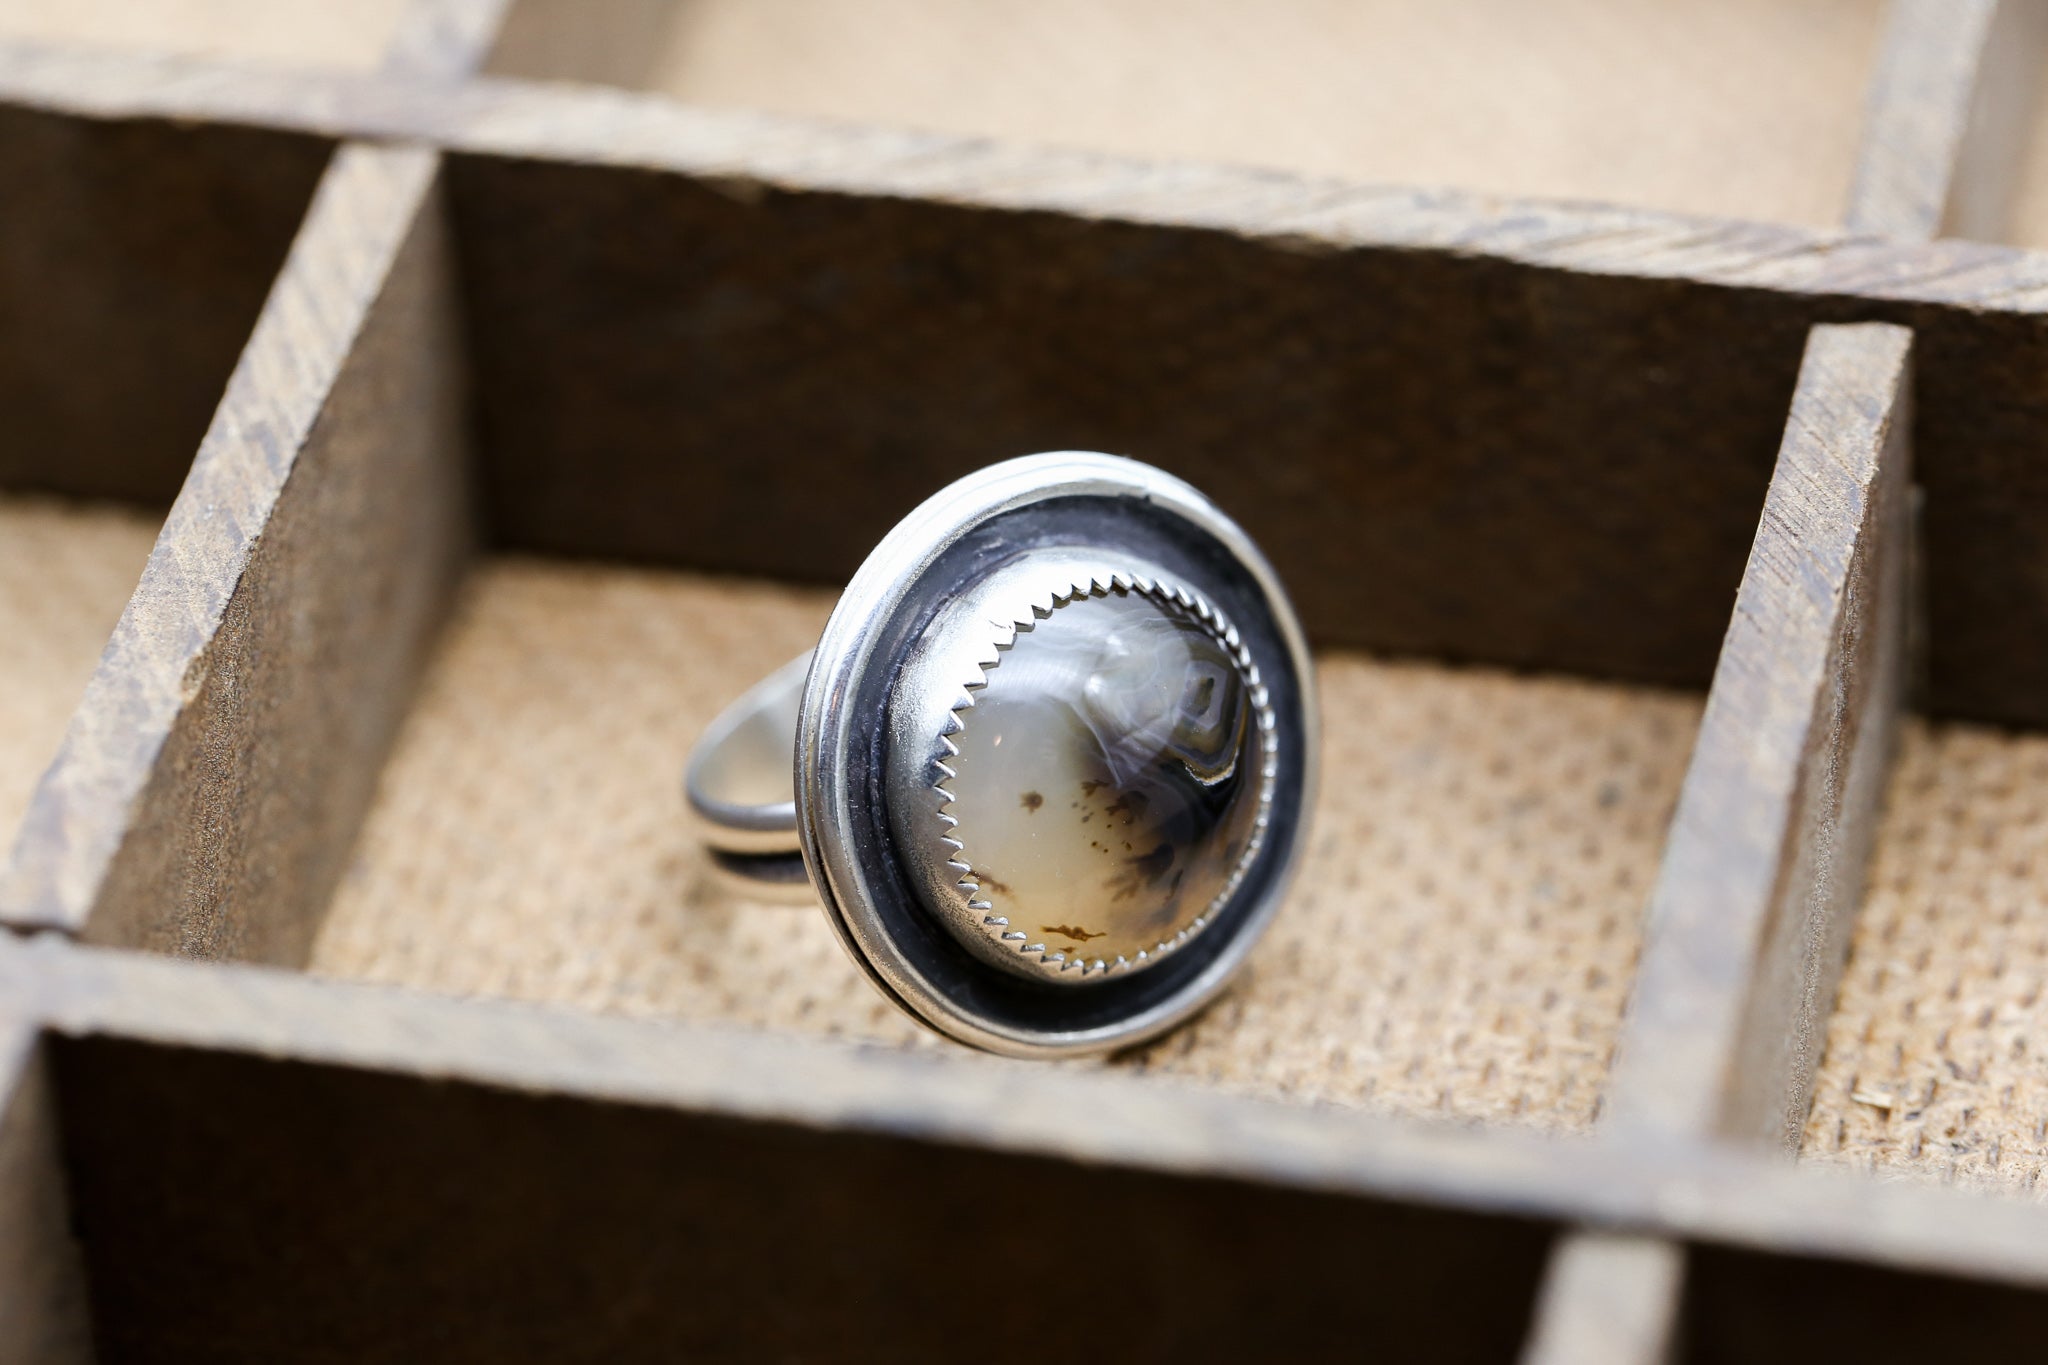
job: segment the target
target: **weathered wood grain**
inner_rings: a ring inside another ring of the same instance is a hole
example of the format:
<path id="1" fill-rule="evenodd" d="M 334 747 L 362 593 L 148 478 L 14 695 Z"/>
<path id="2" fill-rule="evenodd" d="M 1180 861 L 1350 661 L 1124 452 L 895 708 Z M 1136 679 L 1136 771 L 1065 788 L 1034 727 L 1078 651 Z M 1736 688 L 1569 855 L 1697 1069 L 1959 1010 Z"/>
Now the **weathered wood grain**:
<path id="1" fill-rule="evenodd" d="M 230 1340 L 269 1359 L 345 1347 L 419 1355 L 452 1318 L 492 1324 L 471 1352 L 491 1359 L 598 1321 L 620 1351 L 710 1350 L 758 1339 L 761 1283 L 814 1301 L 774 1327 L 786 1349 L 829 1350 L 860 1307 L 919 1311 L 934 1355 L 980 1324 L 971 1302 L 911 1292 L 956 1266 L 959 1228 L 893 1196 L 915 1182 L 971 1209 L 990 1185 L 1036 1184 L 1145 1231 L 1197 1344 L 1340 1351 L 1364 1336 L 1499 1356 L 1520 1332 L 1552 1224 L 1596 1224 L 1552 1264 L 1532 1359 L 1653 1359 L 1664 1348 L 1681 1238 L 1708 1248 L 1681 1330 L 1697 1358 L 1759 1358 L 1739 1327 L 1779 1283 L 1813 1284 L 1823 1328 L 1881 1287 L 1901 1319 L 1933 1323 L 1953 1302 L 1931 1270 L 2048 1287 L 2041 1212 L 1811 1177 L 1689 1143 L 1776 1128 L 1798 1097 L 1897 697 L 1906 451 L 1905 337 L 1884 325 L 1816 330 L 1774 474 L 1769 454 L 1809 324 L 1880 318 L 1916 326 L 1939 707 L 1998 718 L 2048 720 L 2048 651 L 2011 645 L 2048 616 L 2039 516 L 2048 508 L 2048 257 L 1960 243 L 1916 244 L 1940 206 L 1972 222 L 1965 162 L 1998 139 L 1963 125 L 1964 65 L 2007 50 L 1964 24 L 1887 73 L 1849 235 L 1345 185 L 691 110 L 607 93 L 464 81 L 499 19 L 495 0 L 439 0 L 416 10 L 381 79 L 267 74 L 222 65 L 0 48 L 0 98 L 94 146 L 128 135 L 394 139 L 450 148 L 451 247 L 433 151 L 347 146 L 272 296 L 152 568 L 0 890 L 12 922 L 198 954 L 298 960 L 464 545 L 464 399 L 449 253 L 472 321 L 488 530 L 509 544 L 831 579 L 932 482 L 1015 447 L 1099 443 L 1161 460 L 1212 488 L 1276 549 L 1323 639 L 1679 682 L 1706 678 L 1739 575 L 1742 587 L 1659 901 L 1646 992 L 1614 1099 L 1620 1144 L 1575 1148 L 1004 1067 L 390 995 L 254 972 L 0 941 L 0 996 L 49 1020 L 91 1264 L 120 1349 Z M 1006 1201 L 971 1228 L 1050 1285 L 1085 1251 L 1068 1216 L 1022 1217 Z M 596 1249 L 578 1275 L 529 1276 L 563 1242 Z M 1254 1268 L 1234 1281 L 1185 1251 L 1222 1241 Z M 405 1311 L 366 1323 L 358 1304 L 426 1286 Z M 1999 1297 L 1996 1324 L 2039 1322 L 2032 1294 Z M 1300 1275 L 1302 1245 L 1328 1242 L 1331 1277 Z M 752 1228 L 739 1245 L 676 1234 L 697 1224 Z M 181 1206 L 229 1211 L 195 1243 Z M 1942 117 L 1893 118 L 1905 91 Z M 846 1245 L 891 1274 L 848 1273 Z M 1740 572 L 1767 479 L 1766 523 Z M 1630 1077 L 1641 1039 L 1664 1049 Z"/>
<path id="2" fill-rule="evenodd" d="M 0 1021 L 0 1358 L 23 1365 L 83 1365 L 92 1358 L 82 1262 L 71 1232 L 66 1188 L 44 1048 L 35 1023 L 12 1013 Z"/>
<path id="3" fill-rule="evenodd" d="M 1816 327 L 1810 338 L 1782 447 L 1650 902 L 1646 940 L 1604 1101 L 1606 1140 L 1770 1138 L 1796 1148 L 1872 839 L 1904 694 L 1912 630 L 1910 332 L 1884 324 Z M 1662 1363 L 1682 1336 L 1688 1360 L 1702 1334 L 1681 1312 L 1689 1281 L 1681 1248 L 1668 1243 L 1576 1231 L 1553 1254 L 1534 1324 L 1529 1360 Z"/>
<path id="4" fill-rule="evenodd" d="M 2048 44 L 2048 6 L 2037 0 L 1893 0 L 1884 50 L 1871 86 L 1863 147 L 1846 217 L 1848 228 L 1910 241 L 1945 235 L 1991 241 L 2004 240 L 2020 155 L 2040 92 L 2040 70 Z"/>
<path id="5" fill-rule="evenodd" d="M 1646 1365 L 1667 1359 L 1685 1269 L 1685 1251 L 1679 1244 L 1658 1238 L 1603 1232 L 1578 1232 L 1562 1238 L 1549 1260 L 1532 1330 L 1521 1359 L 1524 1365 Z"/>
<path id="6" fill-rule="evenodd" d="M 52 929 L 194 955 L 299 961 L 309 943 L 462 554 L 466 531 L 460 355 L 447 279 L 434 154 L 421 150 L 350 147 L 340 154 L 284 267 L 149 565 L 32 806 L 0 885 L 0 919 L 16 927 Z"/>
<path id="7" fill-rule="evenodd" d="M 1195 1178 L 1279 1186 L 1546 1222 L 1566 1219 L 1750 1250 L 2048 1287 L 2048 1209 L 1926 1186 L 1878 1185 L 1846 1173 L 1802 1170 L 1772 1156 L 1667 1143 L 1620 1147 L 1251 1100 L 1165 1083 L 1132 1083 L 1081 1067 L 1035 1066 L 952 1052 L 918 1053 L 504 1003 L 439 998 L 233 964 L 200 963 L 49 941 L 0 941 L 0 993 L 71 1043 L 246 1060 L 220 1079 L 252 1113 L 276 1098 L 269 1082 L 302 1067 L 344 1087 L 352 1075 L 390 1078 L 371 1119 L 401 1126 L 432 1121 L 437 1096 L 459 1089 L 554 1097 L 601 1130 L 641 1110 L 708 1115 L 748 1124 L 872 1136 Z M 274 1144 L 270 1159 L 317 1185 L 289 1144 Z M 236 1149 L 264 1142 L 254 1129 L 233 1140 Z M 620 1172 L 624 1185 L 652 1176 Z"/>
<path id="8" fill-rule="evenodd" d="M 0 487 L 167 504 L 175 494 L 332 147 L 320 136 L 209 124 L 111 123 L 26 107 L 0 108 L 0 180 L 8 199 L 0 218 Z"/>
<path id="9" fill-rule="evenodd" d="M 870 1353 L 904 1361 L 1091 1359 L 1160 1363 L 1212 1359 L 1355 1360 L 1361 1340 L 1408 1359 L 1506 1360 L 1517 1343 L 1549 1231 L 1526 1219 L 1018 1154 L 858 1130 L 814 1131 L 656 1105 L 632 1106 L 93 1039 L 55 1045 L 59 1092 L 81 1135 L 70 1151 L 99 1334 L 114 1358 L 205 1359 L 199 1344 L 259 1361 L 598 1359 L 609 1361 L 842 1358 Z M 1116 1329 L 1087 1322 L 1087 1291 L 1114 1276 Z M 1011 1285 L 1016 1298 L 975 1288 L 983 1278 Z"/>
<path id="10" fill-rule="evenodd" d="M 883 196 L 731 191 L 694 178 L 458 155 L 449 176 L 475 344 L 487 523 L 500 543 L 544 552 L 625 557 L 828 583 L 842 581 L 889 526 L 932 488 L 993 459 L 1037 449 L 1102 448 L 1147 458 L 1201 486 L 1268 547 L 1319 641 L 1681 683 L 1707 676 L 1796 364 L 1799 327 L 1751 334 L 1752 364 L 1723 372 L 1727 407 L 1709 415 L 1681 377 L 1716 365 L 1707 340 L 1734 331 L 1718 297 L 1683 286 L 1599 299 L 1491 262 L 1395 250 L 1352 253 L 1197 229 L 1163 241 L 1150 226 Z M 1684 486 L 1684 515 L 1659 501 L 1672 480 Z"/>
<path id="11" fill-rule="evenodd" d="M 1619 1106 L 1625 1120 L 1638 1101 L 1668 1119 L 1683 1109 L 1689 1083 L 1710 1124 L 1725 1119 L 1729 1084 L 1748 1086 L 1751 1109 L 1784 1101 L 1784 1121 L 1795 1143 L 1852 913 L 1901 693 L 1899 653 L 1925 651 L 1923 563 L 1908 471 L 1886 471 L 1895 507 L 1872 530 L 1887 561 L 1877 612 L 1884 630 L 1875 661 L 1844 658 L 1836 665 L 1886 670 L 1880 713 L 1866 719 L 1872 752 L 1847 755 L 1862 765 L 1856 804 L 1801 819 L 1792 835 L 1794 875 L 1819 876 L 1802 924 L 1782 889 L 1709 882 L 1675 890 L 1734 896 L 1725 919 L 1699 914 L 1659 944 L 1637 981 L 1638 1004 L 1624 1045 L 1653 1054 L 1690 1015 L 1737 1011 L 1735 1028 L 1752 1030 L 1735 1063 L 1757 1069 L 1736 1081 L 1711 1062 L 1705 1072 L 1680 1070 L 1661 1097 L 1645 1099 L 1646 1089 L 1672 1080 L 1641 1059 L 1620 1075 Z M 1914 241 L 1932 239 L 1943 225 L 1984 231 L 2002 217 L 2014 141 L 2021 129 L 2040 48 L 2031 18 L 2044 8 L 2021 0 L 1941 4 L 1923 0 L 1894 0 L 1867 100 L 1866 127 L 1845 221 L 1851 231 Z M 1694 1311 L 1680 1330 L 1681 1294 L 1689 1284 L 1674 1246 L 1581 1233 L 1565 1238 L 1552 1260 L 1535 1330 L 1540 1347 L 1561 1361 L 1578 1357 L 1649 1362 L 1667 1360 L 1674 1336 L 1685 1336 L 1687 1359 L 1711 1353 L 1720 1321 Z M 1705 845 L 1734 832 L 1696 823 L 1726 819 L 1753 795 L 1728 786 L 1735 744 L 1758 742 L 1768 764 L 1773 737 L 1746 732 L 1761 719 L 1750 673 L 1768 674 L 1778 661 L 1758 640 L 1732 630 L 1717 671 L 1714 696 L 1735 702 L 1736 722 L 1701 731 L 1692 794 L 1721 787 L 1725 801 L 1703 796 L 1686 823 L 1675 824 L 1670 851 L 1694 859 L 1679 875 L 1698 876 Z M 1882 408 L 1901 399 L 1898 378 L 1879 366 L 1868 401 Z M 1779 901 L 1763 912 L 1782 926 L 1765 938 L 1765 957 L 1752 957 L 1761 894 Z M 1757 550 L 1784 552 L 1765 543 L 1809 528 L 1774 522 L 1768 504 Z M 1774 1047 L 1757 1048 L 1763 1033 L 1788 1026 L 1795 1040 L 1791 1066 Z M 1755 842 L 1722 849 L 1736 870 L 1758 867 Z M 1686 1000 L 1642 1003 L 1642 991 L 1686 991 Z M 1727 649 L 1760 643 L 1765 652 L 1732 662 Z M 1806 658 L 1785 658 L 1795 690 Z M 1654 1020 L 1668 1007 L 1677 1011 L 1660 1037 Z M 1841 739 L 1833 739 L 1829 764 L 1840 762 Z M 1853 382 L 1836 400 L 1854 406 Z M 1865 528 L 1837 527 L 1859 540 Z M 1821 781 L 1841 780 L 1832 766 Z"/>
<path id="12" fill-rule="evenodd" d="M 384 69 L 419 76 L 457 79 L 469 76 L 482 66 L 512 10 L 519 8 L 510 0 L 409 0 L 385 55 Z"/>
<path id="13" fill-rule="evenodd" d="M 1883 50 L 1869 90 L 1866 123 L 1844 223 L 1851 230 L 1910 240 L 1933 239 L 1948 214 L 1952 183 L 1983 85 L 1979 74 L 1992 53 L 1991 44 L 2000 13 L 2020 8 L 2017 0 L 1892 0 Z"/>
<path id="14" fill-rule="evenodd" d="M 1633 209 L 1379 186 L 1233 166 L 1140 161 L 1111 155 L 679 104 L 654 96 L 593 87 L 483 78 L 451 83 L 396 72 L 272 71 L 201 59 L 0 42 L 0 102 L 105 119 L 173 119 L 299 131 L 334 138 L 420 141 L 475 155 L 660 172 L 719 181 L 738 193 L 753 185 L 864 197 L 925 198 L 952 205 L 1288 239 L 1299 249 L 1373 247 L 1445 252 L 1563 270 L 1788 293 L 2030 314 L 2048 311 L 2048 254 L 1958 240 L 1925 245 L 1876 237 Z"/>
<path id="15" fill-rule="evenodd" d="M 1804 1119 L 1807 1089 L 1861 881 L 1901 698 L 1910 471 L 1909 334 L 1888 324 L 1817 328 L 1807 351 L 1785 438 L 1652 899 L 1645 948 L 1609 1094 L 1607 1121 L 1615 1127 L 1692 1136 L 1757 1136 L 1795 1145 Z"/>
<path id="16" fill-rule="evenodd" d="M 687 108 L 610 91 L 522 84 L 268 75 L 219 66 L 12 48 L 0 52 L 0 96 L 79 112 L 272 122 L 326 133 L 418 139 L 452 148 L 451 189 L 474 335 L 490 529 L 503 543 L 833 581 L 914 498 L 959 469 L 1024 448 L 1099 444 L 1150 457 L 1207 486 L 1274 548 L 1316 635 L 1329 643 L 1691 685 L 1708 681 L 1808 326 L 1877 317 L 1917 328 L 1932 710 L 2011 722 L 2047 721 L 2048 572 L 2048 460 L 2048 256 L 1965 242 L 1915 243 L 1624 211 L 1351 186 L 1230 168 L 1138 164 L 1105 157 Z"/>

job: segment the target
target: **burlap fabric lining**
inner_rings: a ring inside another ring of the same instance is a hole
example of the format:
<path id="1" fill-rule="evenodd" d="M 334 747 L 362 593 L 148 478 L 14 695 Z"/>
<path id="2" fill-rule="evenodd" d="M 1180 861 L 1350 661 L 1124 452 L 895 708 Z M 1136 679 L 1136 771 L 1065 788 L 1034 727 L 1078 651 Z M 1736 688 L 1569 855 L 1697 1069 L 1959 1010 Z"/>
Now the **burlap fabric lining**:
<path id="1" fill-rule="evenodd" d="M 709 872 L 679 794 L 679 765 L 705 722 L 743 687 L 814 640 L 832 597 L 749 582 L 503 560 L 479 569 L 406 726 L 312 962 L 313 971 L 454 993 L 513 997 L 644 1015 L 846 1036 L 908 1046 L 947 1046 L 902 1019 L 853 969 L 816 909 L 746 903 Z M 1338 656 L 1322 661 L 1327 779 L 1303 882 L 1244 982 L 1194 1026 L 1115 1064 L 1265 1095 L 1577 1129 L 1593 1119 L 1636 953 L 1640 913 L 1698 717 L 1694 697 Z"/>
<path id="2" fill-rule="evenodd" d="M 1453 186 L 1495 193 L 1586 199 L 1829 227 L 1840 220 L 1860 130 L 1864 85 L 1876 49 L 1882 8 L 1867 0 L 1472 0 L 1424 5 L 1405 0 L 1046 0 L 996 6 L 965 0 L 706 0 L 616 6 L 613 28 L 592 25 L 581 0 L 541 0 L 516 12 L 495 68 L 510 73 L 612 81 L 669 92 L 698 103 L 857 119 L 942 131 L 1028 139 L 1138 155 L 1225 160 L 1382 183 Z"/>
<path id="3" fill-rule="evenodd" d="M 38 778 L 53 757 L 95 665 L 138 580 L 160 526 L 159 516 L 125 508 L 78 505 L 32 498 L 0 497 L 0 652 L 0 853 L 13 837 Z"/>
<path id="4" fill-rule="evenodd" d="M 1803 1144 L 1806 1158 L 1897 1175 L 2047 1195 L 2039 1180 L 2048 1151 L 2048 1088 L 2041 1079 L 2048 1050 L 2048 854 L 2048 736 L 2013 736 L 1971 726 L 1908 726 L 1828 1039 Z"/>

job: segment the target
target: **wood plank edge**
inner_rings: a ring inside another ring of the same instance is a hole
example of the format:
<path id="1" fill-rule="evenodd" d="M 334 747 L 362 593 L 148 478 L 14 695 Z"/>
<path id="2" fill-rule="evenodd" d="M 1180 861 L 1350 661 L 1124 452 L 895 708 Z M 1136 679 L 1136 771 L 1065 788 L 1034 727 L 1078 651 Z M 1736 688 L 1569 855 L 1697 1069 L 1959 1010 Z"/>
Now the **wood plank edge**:
<path id="1" fill-rule="evenodd" d="M 1683 1288 L 1686 1255 L 1683 1245 L 1659 1238 L 1603 1231 L 1584 1231 L 1565 1235 L 1552 1251 L 1538 1297 L 1531 1333 L 1521 1359 L 1523 1365 L 1658 1365 L 1668 1359 Z"/>
<path id="2" fill-rule="evenodd" d="M 592 87 L 483 78 L 453 83 L 410 75 L 267 69 L 201 59 L 16 43 L 0 45 L 0 100 L 91 118 L 157 118 L 287 129 L 324 137 L 422 143 L 460 154 L 574 163 L 686 176 L 746 197 L 770 189 L 929 200 L 1009 212 L 1039 212 L 1267 239 L 1283 250 L 1392 249 L 1501 260 L 1562 271 L 2026 314 L 2048 311 L 2048 253 L 1970 242 L 1900 243 L 1878 237 L 1624 208 L 1351 183 L 1241 167 L 1129 158 L 813 119 L 691 107 L 657 96 Z"/>
<path id="3" fill-rule="evenodd" d="M 1845 219 L 1850 230 L 1912 240 L 1932 239 L 1945 218 L 1956 164 L 1963 148 L 1986 51 L 2001 0 L 1892 0 L 1881 50 L 1866 100 L 1865 125 Z"/>
<path id="4" fill-rule="evenodd" d="M 1834 977 L 1861 881 L 1903 691 L 1910 333 L 1886 323 L 1814 328 L 1779 456 L 1650 902 L 1645 943 L 1607 1094 L 1604 1123 L 1622 1132 L 1650 1130 L 1695 1136 L 1781 1133 L 1810 1076 Z"/>
<path id="5" fill-rule="evenodd" d="M 379 285 L 241 571 L 222 624 L 208 643 L 207 675 L 177 717 L 84 929 L 89 943 L 302 966 L 338 883 L 384 762 L 475 547 L 466 361 L 445 203 L 430 184 Z M 379 150 L 364 155 L 411 160 L 431 154 Z"/>
<path id="6" fill-rule="evenodd" d="M 1880 1182 L 1840 1169 L 1801 1169 L 1780 1159 L 1687 1143 L 1610 1144 L 1253 1099 L 1070 1067 L 1011 1062 L 950 1050 L 925 1053 L 497 1001 L 459 1000 L 247 966 L 183 961 L 46 939 L 0 942 L 0 995 L 59 1035 L 122 1039 L 350 1068 L 604 1103 L 660 1107 L 829 1130 L 846 1129 L 1184 1175 L 1244 1181 L 1835 1259 L 2048 1288 L 2048 1209 L 1957 1190 Z"/>
<path id="7" fill-rule="evenodd" d="M 204 685 L 210 648 L 288 477 L 438 171 L 438 157 L 424 150 L 347 147 L 326 172 L 136 589 L 75 711 L 55 759 L 38 784 L 8 860 L 0 866 L 0 923 L 20 931 L 82 932 L 178 717 Z"/>

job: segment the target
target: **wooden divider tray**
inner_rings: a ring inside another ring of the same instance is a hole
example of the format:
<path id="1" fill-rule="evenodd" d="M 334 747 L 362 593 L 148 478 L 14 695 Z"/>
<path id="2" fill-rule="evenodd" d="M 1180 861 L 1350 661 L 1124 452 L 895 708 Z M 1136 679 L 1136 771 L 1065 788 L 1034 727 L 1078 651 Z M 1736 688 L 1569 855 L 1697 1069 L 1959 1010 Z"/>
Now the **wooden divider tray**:
<path id="1" fill-rule="evenodd" d="M 653 42 L 673 7 L 415 0 L 374 70 L 25 40 L 0 43 L 0 690 L 0 820 L 20 822 L 0 884 L 0 1356 L 30 1361 L 1080 1357 L 1593 1361 L 1883 1359 L 2033 1345 L 2048 1326 L 2048 1219 L 2032 1193 L 2047 1147 L 2046 757 L 2048 657 L 2048 255 L 2008 245 L 2045 31 L 2033 5 L 1899 0 L 1871 37 L 1867 103 L 1780 102 L 1749 127 L 1855 128 L 1840 166 L 1843 225 L 1802 221 L 1799 174 L 1754 178 L 1756 212 L 1673 175 L 1641 181 L 1661 209 L 1353 182 L 1312 139 L 1266 170 L 1182 158 L 1170 132 L 1105 121 L 1107 151 L 1040 148 L 957 88 L 960 130 L 913 133 L 843 116 L 831 81 L 791 78 L 744 112 L 721 73 L 661 76 Z M 814 639 L 837 583 L 924 493 L 996 457 L 1057 447 L 1121 450 L 1189 477 L 1268 547 L 1318 647 L 1327 772 L 1303 884 L 1241 986 L 1180 1034 L 1107 1062 L 1031 1066 L 968 1053 L 903 1023 L 842 959 L 820 915 L 744 901 L 707 871 L 675 786 L 687 745 L 724 700 Z M 696 31 L 740 51 L 754 21 L 710 6 Z M 706 103 L 553 78 L 703 85 Z"/>

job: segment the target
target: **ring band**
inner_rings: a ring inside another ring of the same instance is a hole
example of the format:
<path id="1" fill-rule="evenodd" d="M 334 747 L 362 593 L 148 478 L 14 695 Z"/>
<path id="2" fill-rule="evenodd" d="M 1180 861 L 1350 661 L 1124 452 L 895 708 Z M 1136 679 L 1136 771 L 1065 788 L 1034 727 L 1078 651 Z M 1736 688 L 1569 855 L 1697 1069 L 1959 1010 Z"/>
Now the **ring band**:
<path id="1" fill-rule="evenodd" d="M 800 863 L 850 954 L 882 991 L 917 1018 L 959 1041 L 1013 1055 L 1048 1056 L 1107 1050 L 1158 1035 L 1203 1007 L 1235 974 L 1280 905 L 1303 843 L 1314 777 L 1315 717 L 1306 643 L 1277 579 L 1250 539 L 1194 488 L 1152 467 L 1110 455 L 1068 451 L 1007 461 L 956 482 L 920 506 L 879 544 L 842 594 L 816 649 L 754 686 L 709 727 L 685 772 L 688 799 L 722 865 L 768 879 L 792 880 Z"/>
<path id="2" fill-rule="evenodd" d="M 717 852 L 744 857 L 796 856 L 800 851 L 791 763 L 800 699 L 814 653 L 807 651 L 756 684 L 731 705 L 709 727 L 694 750 L 684 776 L 687 801 L 706 826 L 706 842 Z"/>

